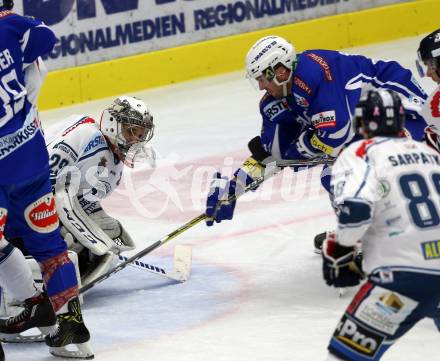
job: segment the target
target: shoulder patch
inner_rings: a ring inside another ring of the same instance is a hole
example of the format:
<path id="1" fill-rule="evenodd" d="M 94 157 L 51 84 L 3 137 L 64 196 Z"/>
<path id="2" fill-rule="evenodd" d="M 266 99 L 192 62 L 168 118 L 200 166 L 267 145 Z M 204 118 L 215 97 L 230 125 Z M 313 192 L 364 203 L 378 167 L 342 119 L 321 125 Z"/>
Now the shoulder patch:
<path id="1" fill-rule="evenodd" d="M 332 81 L 333 79 L 332 73 L 331 72 L 330 67 L 325 59 L 318 55 L 314 53 L 308 53 L 307 56 L 309 57 L 317 63 L 319 64 L 323 71 L 326 79 L 329 81 Z"/>
<path id="2" fill-rule="evenodd" d="M 94 119 L 89 117 L 83 117 L 64 131 L 62 134 L 62 136 L 64 136 L 71 132 L 71 131 L 75 129 L 82 124 L 91 123 L 96 123 Z"/>
<path id="3" fill-rule="evenodd" d="M 297 86 L 309 95 L 313 94 L 311 89 L 300 77 L 296 76 L 295 75 L 293 81 L 296 86 Z"/>
<path id="4" fill-rule="evenodd" d="M 364 158 L 366 154 L 367 150 L 367 149 L 370 145 L 374 143 L 374 141 L 373 139 L 369 139 L 361 142 L 360 146 L 357 148 L 355 153 L 357 157 Z"/>

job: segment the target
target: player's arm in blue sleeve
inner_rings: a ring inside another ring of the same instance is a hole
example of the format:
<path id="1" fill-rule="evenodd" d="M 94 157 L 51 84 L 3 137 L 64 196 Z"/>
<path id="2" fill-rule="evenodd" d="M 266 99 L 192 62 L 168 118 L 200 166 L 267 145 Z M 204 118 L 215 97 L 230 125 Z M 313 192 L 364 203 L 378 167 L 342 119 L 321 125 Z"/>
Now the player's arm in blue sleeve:
<path id="1" fill-rule="evenodd" d="M 23 59 L 24 67 L 32 63 L 39 57 L 45 55 L 51 51 L 56 43 L 57 39 L 53 31 L 41 22 L 35 19 L 31 18 L 25 18 L 27 22 L 28 28 L 23 34 L 22 39 L 22 45 Z"/>
<path id="2" fill-rule="evenodd" d="M 396 61 L 390 60 L 375 60 L 359 55 L 347 55 L 348 58 L 352 57 L 352 59 L 359 67 L 359 77 L 353 80 L 352 84 L 348 83 L 347 87 L 360 80 L 371 84 L 377 88 L 384 88 L 393 90 L 403 95 L 408 98 L 414 97 L 423 102 L 427 99 L 427 95 L 410 70 L 405 68 Z"/>

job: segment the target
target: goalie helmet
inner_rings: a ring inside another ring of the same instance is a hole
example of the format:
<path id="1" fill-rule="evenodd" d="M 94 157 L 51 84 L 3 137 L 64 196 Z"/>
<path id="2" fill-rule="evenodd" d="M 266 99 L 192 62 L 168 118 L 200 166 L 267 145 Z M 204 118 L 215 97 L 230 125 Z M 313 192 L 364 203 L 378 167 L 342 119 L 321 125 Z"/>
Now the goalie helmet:
<path id="1" fill-rule="evenodd" d="M 267 36 L 257 41 L 251 48 L 247 54 L 246 59 L 246 68 L 247 76 L 251 79 L 255 79 L 263 75 L 270 81 L 274 81 L 278 85 L 283 85 L 289 81 L 296 66 L 297 60 L 295 49 L 293 45 L 283 38 L 276 36 Z M 279 64 L 281 64 L 291 71 L 288 79 L 280 83 L 275 76 L 275 67 Z"/>
<path id="2" fill-rule="evenodd" d="M 101 117 L 100 126 L 101 131 L 106 138 L 112 145 L 115 152 L 121 159 L 125 161 L 130 150 L 134 148 L 139 149 L 145 145 L 153 137 L 154 131 L 153 117 L 143 101 L 134 97 L 126 96 L 121 96 L 114 100 L 110 107 L 104 110 Z"/>
<path id="3" fill-rule="evenodd" d="M 418 59 L 416 62 L 417 69 L 421 77 L 427 76 L 427 67 L 433 68 L 440 77 L 440 28 L 425 37 L 421 41 L 417 52 L 418 54 Z"/>
<path id="4" fill-rule="evenodd" d="M 11 10 L 13 8 L 14 4 L 13 0 L 0 0 L 0 7 L 6 8 L 7 10 Z"/>
<path id="5" fill-rule="evenodd" d="M 354 126 L 357 133 L 369 138 L 382 135 L 387 136 L 400 136 L 404 131 L 405 114 L 400 97 L 395 92 L 387 90 L 370 90 L 363 94 L 355 110 Z"/>

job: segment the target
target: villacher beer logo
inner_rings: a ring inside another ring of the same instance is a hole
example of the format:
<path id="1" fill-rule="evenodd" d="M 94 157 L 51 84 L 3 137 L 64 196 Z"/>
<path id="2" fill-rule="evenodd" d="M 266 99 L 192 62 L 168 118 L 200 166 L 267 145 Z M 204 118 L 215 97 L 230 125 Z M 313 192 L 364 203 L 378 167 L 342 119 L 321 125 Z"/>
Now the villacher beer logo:
<path id="1" fill-rule="evenodd" d="M 32 229 L 38 232 L 43 233 L 49 233 L 57 229 L 59 225 L 58 215 L 57 214 L 55 204 L 55 200 L 52 193 L 48 193 L 29 205 L 25 210 L 25 217 L 28 224 Z"/>

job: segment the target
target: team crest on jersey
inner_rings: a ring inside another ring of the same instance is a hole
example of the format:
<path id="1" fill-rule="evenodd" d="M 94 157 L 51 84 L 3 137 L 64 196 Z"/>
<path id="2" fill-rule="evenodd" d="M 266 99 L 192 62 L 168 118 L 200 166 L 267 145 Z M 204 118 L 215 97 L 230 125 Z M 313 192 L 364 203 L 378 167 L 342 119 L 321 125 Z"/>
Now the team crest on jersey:
<path id="1" fill-rule="evenodd" d="M 430 103 L 430 107 L 432 116 L 435 117 L 440 117 L 440 91 L 437 91 L 433 97 Z"/>
<path id="2" fill-rule="evenodd" d="M 52 193 L 48 193 L 32 203 L 25 209 L 24 213 L 26 221 L 30 228 L 40 233 L 49 233 L 57 229 L 59 225 L 58 215 L 57 215 L 54 197 Z"/>
<path id="3" fill-rule="evenodd" d="M 378 189 L 378 193 L 381 198 L 385 198 L 390 193 L 391 187 L 390 183 L 388 181 L 384 180 L 380 180 L 379 182 Z"/>
<path id="4" fill-rule="evenodd" d="M 298 105 L 304 108 L 307 108 L 309 105 L 309 103 L 306 98 L 303 97 L 295 93 L 294 92 L 295 101 Z"/>
<path id="5" fill-rule="evenodd" d="M 326 112 L 322 112 L 315 114 L 311 117 L 311 121 L 312 125 L 315 129 L 326 128 L 332 128 L 336 126 L 336 116 L 335 111 L 324 111 Z"/>
<path id="6" fill-rule="evenodd" d="M 0 208 L 0 240 L 2 239 L 5 225 L 6 223 L 7 214 L 7 210 L 4 208 Z"/>

